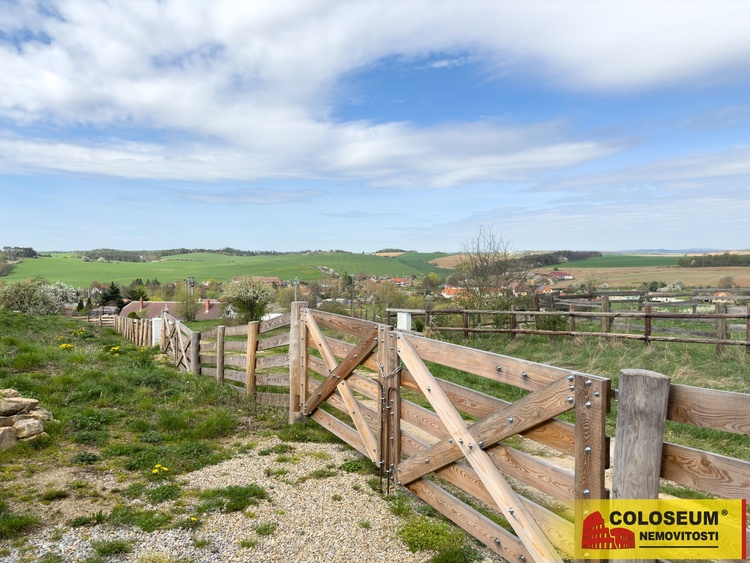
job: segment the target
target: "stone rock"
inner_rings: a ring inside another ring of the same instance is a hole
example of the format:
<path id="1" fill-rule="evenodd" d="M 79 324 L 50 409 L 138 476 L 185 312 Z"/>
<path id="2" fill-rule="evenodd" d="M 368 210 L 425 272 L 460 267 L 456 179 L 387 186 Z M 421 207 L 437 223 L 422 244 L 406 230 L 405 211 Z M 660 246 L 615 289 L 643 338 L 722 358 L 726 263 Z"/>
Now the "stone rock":
<path id="1" fill-rule="evenodd" d="M 39 404 L 39 400 L 20 397 L 4 397 L 0 403 L 0 416 L 10 416 L 33 409 Z"/>
<path id="2" fill-rule="evenodd" d="M 53 414 L 45 409 L 40 407 L 36 407 L 29 411 L 28 415 L 42 422 L 48 422 L 54 420 Z"/>
<path id="3" fill-rule="evenodd" d="M 12 427 L 4 427 L 0 429 L 0 451 L 13 447 L 16 443 L 17 439 L 16 430 Z"/>
<path id="4" fill-rule="evenodd" d="M 13 417 L 1 416 L 0 417 L 0 427 L 8 427 L 13 425 L 15 421 L 14 421 Z"/>
<path id="5" fill-rule="evenodd" d="M 14 389 L 9 388 L 7 389 L 0 390 L 0 397 L 6 397 L 11 398 L 20 397 L 21 395 L 18 391 Z"/>
<path id="6" fill-rule="evenodd" d="M 42 432 L 42 433 L 32 436 L 25 438 L 19 439 L 19 441 L 27 442 L 31 442 L 36 440 L 39 439 L 45 438 L 49 438 L 49 436 L 46 432 Z"/>
<path id="7" fill-rule="evenodd" d="M 16 422 L 13 427 L 16 432 L 17 439 L 26 438 L 40 434 L 45 431 L 43 425 L 38 419 L 24 419 Z"/>

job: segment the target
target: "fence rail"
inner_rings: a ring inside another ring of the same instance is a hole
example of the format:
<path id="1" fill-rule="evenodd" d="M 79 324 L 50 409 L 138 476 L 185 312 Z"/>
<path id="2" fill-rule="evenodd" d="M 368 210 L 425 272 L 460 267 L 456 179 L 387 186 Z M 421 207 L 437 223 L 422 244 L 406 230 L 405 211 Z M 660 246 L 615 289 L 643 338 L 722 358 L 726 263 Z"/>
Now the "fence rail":
<path id="1" fill-rule="evenodd" d="M 623 413 L 644 401 L 637 386 L 611 390 L 610 379 L 431 339 L 385 325 L 308 309 L 304 303 L 295 302 L 291 314 L 272 321 L 237 327 L 221 327 L 206 333 L 192 332 L 166 313 L 162 318 L 161 347 L 181 370 L 208 376 L 232 385 L 262 405 L 288 408 L 290 421 L 314 420 L 374 461 L 387 488 L 402 485 L 507 560 L 556 561 L 573 552 L 574 530 L 571 505 L 575 500 L 610 496 L 604 473 L 611 464 L 615 478 L 633 473 L 634 464 L 653 466 L 658 475 L 636 472 L 638 480 L 663 479 L 724 498 L 745 498 L 750 487 L 750 462 L 667 442 L 661 448 L 643 448 L 644 439 L 619 440 L 612 460 L 605 422 L 612 400 L 619 402 Z M 750 435 L 750 395 L 668 384 L 668 398 L 662 419 L 734 435 Z M 510 403 L 485 392 L 497 385 L 514 386 L 523 397 Z M 485 515 L 488 509 L 504 515 L 510 526 L 504 528 Z M 647 377 L 636 370 L 623 370 L 622 376 Z M 643 426 L 621 422 L 618 414 L 617 429 Z M 633 498 L 623 486 L 618 498 Z"/>
<path id="2" fill-rule="evenodd" d="M 657 304 L 647 304 L 642 311 L 625 310 L 619 311 L 604 310 L 600 312 L 576 310 L 571 302 L 566 311 L 486 310 L 436 310 L 388 309 L 388 322 L 404 330 L 415 328 L 413 321 L 419 319 L 419 328 L 426 334 L 444 332 L 461 333 L 466 340 L 472 334 L 507 334 L 514 338 L 519 335 L 536 335 L 582 337 L 600 337 L 638 340 L 648 344 L 652 342 L 677 342 L 715 345 L 720 352 L 726 346 L 743 346 L 750 354 L 750 305 L 727 312 L 726 304 L 716 304 L 714 313 L 701 313 L 660 312 L 656 310 Z M 714 331 L 698 330 L 672 326 L 655 326 L 655 322 L 664 321 L 699 324 L 714 323 Z M 444 325 L 438 324 L 441 317 L 454 322 Z M 743 323 L 729 324 L 730 320 L 739 320 Z M 739 333 L 741 338 L 733 338 L 731 333 Z M 673 336 L 660 336 L 655 333 L 668 334 Z M 585 330 L 581 330 L 581 323 L 585 323 Z"/>

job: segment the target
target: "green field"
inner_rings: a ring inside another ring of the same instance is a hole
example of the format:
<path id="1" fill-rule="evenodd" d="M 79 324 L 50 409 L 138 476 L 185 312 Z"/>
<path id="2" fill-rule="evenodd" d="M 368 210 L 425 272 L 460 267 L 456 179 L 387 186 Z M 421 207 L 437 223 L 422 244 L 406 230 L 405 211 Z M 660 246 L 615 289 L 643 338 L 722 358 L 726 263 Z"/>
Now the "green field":
<path id="1" fill-rule="evenodd" d="M 78 287 L 89 287 L 92 282 L 108 283 L 113 281 L 122 285 L 130 284 L 136 277 L 143 280 L 156 279 L 163 283 L 181 281 L 192 275 L 198 281 L 226 281 L 238 276 L 276 276 L 283 280 L 290 280 L 296 277 L 305 281 L 311 281 L 325 276 L 318 266 L 331 268 L 341 275 L 345 273 L 392 277 L 419 276 L 433 271 L 448 273 L 427 262 L 445 254 L 408 253 L 395 257 L 386 257 L 367 254 L 337 253 L 302 254 L 275 256 L 231 256 L 209 253 L 193 253 L 166 257 L 162 261 L 146 263 L 122 262 L 85 262 L 72 253 L 52 253 L 50 257 L 27 259 L 11 268 L 10 274 L 0 279 L 8 284 L 40 276 L 49 281 L 60 281 Z"/>
<path id="2" fill-rule="evenodd" d="M 671 255 L 642 255 L 620 254 L 605 254 L 601 256 L 579 261 L 572 261 L 560 266 L 561 269 L 576 268 L 621 268 L 644 267 L 665 267 L 678 265 L 679 256 Z"/>

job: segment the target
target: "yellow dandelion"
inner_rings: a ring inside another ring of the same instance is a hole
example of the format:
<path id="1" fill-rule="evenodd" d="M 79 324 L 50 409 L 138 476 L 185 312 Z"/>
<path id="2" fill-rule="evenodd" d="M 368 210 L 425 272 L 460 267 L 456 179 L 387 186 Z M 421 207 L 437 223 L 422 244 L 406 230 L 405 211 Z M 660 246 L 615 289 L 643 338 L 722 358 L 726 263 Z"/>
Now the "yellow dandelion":
<path id="1" fill-rule="evenodd" d="M 159 472 L 159 470 L 158 469 L 154 469 L 153 471 L 152 469 L 152 474 L 158 474 Z"/>

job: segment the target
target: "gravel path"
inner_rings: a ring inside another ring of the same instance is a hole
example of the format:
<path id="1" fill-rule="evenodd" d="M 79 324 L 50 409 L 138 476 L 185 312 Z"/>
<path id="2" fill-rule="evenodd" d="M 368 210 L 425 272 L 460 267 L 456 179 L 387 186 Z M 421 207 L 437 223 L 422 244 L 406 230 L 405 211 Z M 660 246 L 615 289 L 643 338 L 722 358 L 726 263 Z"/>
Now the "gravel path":
<path id="1" fill-rule="evenodd" d="M 258 454 L 280 443 L 277 438 L 266 438 L 251 451 L 219 464 L 176 478 L 184 492 L 177 506 L 188 519 L 193 512 L 189 509 L 199 503 L 198 494 L 202 490 L 257 483 L 266 490 L 269 498 L 243 511 L 200 515 L 195 511 L 198 526 L 192 530 L 172 529 L 148 533 L 132 528 L 112 527 L 105 524 L 92 527 L 58 527 L 29 538 L 22 547 L 10 547 L 10 554 L 0 557 L 0 562 L 35 561 L 46 554 L 56 554 L 65 561 L 78 562 L 96 554 L 92 542 L 122 539 L 133 545 L 130 553 L 106 557 L 111 562 L 163 563 L 171 561 L 216 562 L 262 561 L 267 562 L 427 562 L 433 554 L 426 552 L 411 553 L 396 536 L 397 529 L 404 521 L 391 513 L 387 502 L 367 484 L 368 475 L 344 472 L 338 469 L 345 461 L 358 458 L 359 454 L 345 446 L 309 443 L 291 444 L 294 450 L 285 455 L 287 461 L 272 453 L 266 456 Z M 142 508 L 175 509 L 174 504 L 165 503 L 153 506 L 140 499 L 131 502 Z M 335 469 L 337 475 L 321 478 L 311 477 L 314 470 Z M 269 535 L 258 535 L 256 527 L 268 524 L 276 525 L 275 531 Z M 486 562 L 502 560 L 488 550 L 481 550 Z"/>

